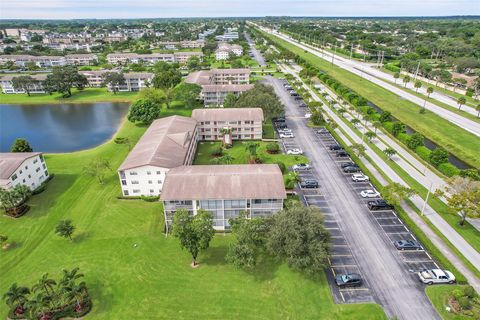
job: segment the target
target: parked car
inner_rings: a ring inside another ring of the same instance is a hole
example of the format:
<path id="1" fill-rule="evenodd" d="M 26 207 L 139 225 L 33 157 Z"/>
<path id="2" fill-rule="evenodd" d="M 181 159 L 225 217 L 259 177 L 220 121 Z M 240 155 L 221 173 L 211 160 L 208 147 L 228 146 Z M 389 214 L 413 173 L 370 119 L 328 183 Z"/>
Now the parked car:
<path id="1" fill-rule="evenodd" d="M 369 189 L 365 190 L 362 190 L 360 193 L 360 195 L 364 198 L 375 198 L 380 196 L 380 193 L 377 191 L 373 189 Z"/>
<path id="2" fill-rule="evenodd" d="M 348 157 L 350 156 L 346 151 L 342 150 L 341 151 L 337 151 L 336 156 L 337 157 Z"/>
<path id="3" fill-rule="evenodd" d="M 312 115 L 311 113 L 307 113 L 304 115 L 305 119 L 309 119 Z"/>
<path id="4" fill-rule="evenodd" d="M 382 199 L 378 199 L 380 200 L 373 200 L 368 202 L 367 204 L 369 209 L 373 211 L 378 210 L 393 210 L 394 208 L 394 206 L 388 203 L 384 200 Z"/>
<path id="5" fill-rule="evenodd" d="M 276 121 L 275 126 L 277 129 L 281 128 L 279 129 L 283 128 L 287 128 L 287 124 L 284 122 L 277 122 Z"/>
<path id="6" fill-rule="evenodd" d="M 294 149 L 289 149 L 287 150 L 287 154 L 296 155 L 301 155 L 303 154 L 303 150 L 302 150 L 298 148 L 292 148 Z"/>
<path id="7" fill-rule="evenodd" d="M 343 170 L 344 173 L 355 173 L 360 171 L 360 168 L 357 166 L 346 166 L 348 167 L 344 167 Z"/>
<path id="8" fill-rule="evenodd" d="M 273 120 L 271 121 L 276 122 L 285 122 L 285 117 L 276 117 L 271 119 Z"/>
<path id="9" fill-rule="evenodd" d="M 287 128 L 280 128 L 276 130 L 280 133 L 292 133 L 292 130 Z"/>
<path id="10" fill-rule="evenodd" d="M 446 284 L 444 283 L 453 284 L 455 281 L 455 277 L 450 271 L 438 269 L 433 269 L 429 270 L 424 270 L 420 272 L 417 273 L 418 276 L 420 281 L 424 283 L 429 285 L 436 284 Z"/>
<path id="11" fill-rule="evenodd" d="M 344 162 L 341 164 L 341 168 L 349 167 L 353 166 L 358 167 L 354 162 Z"/>
<path id="12" fill-rule="evenodd" d="M 355 182 L 367 182 L 369 181 L 369 177 L 361 173 L 357 173 L 352 175 L 352 180 Z"/>
<path id="13" fill-rule="evenodd" d="M 291 92 L 290 95 L 290 96 L 295 97 L 295 96 L 299 96 L 299 94 L 295 92 Z"/>
<path id="14" fill-rule="evenodd" d="M 334 144 L 329 146 L 329 150 L 342 150 L 343 148 L 343 147 L 337 144 Z"/>
<path id="15" fill-rule="evenodd" d="M 305 179 L 300 182 L 301 189 L 302 188 L 318 188 L 319 186 L 318 182 L 316 180 L 312 179 Z"/>
<path id="16" fill-rule="evenodd" d="M 416 241 L 410 240 L 399 240 L 394 242 L 395 247 L 399 250 L 421 250 L 423 249 L 420 244 Z"/>
<path id="17" fill-rule="evenodd" d="M 292 167 L 293 170 L 296 171 L 301 171 L 310 169 L 310 165 L 309 164 L 301 163 L 299 164 L 297 164 Z"/>
<path id="18" fill-rule="evenodd" d="M 306 103 L 303 102 L 299 104 L 299 107 L 303 108 L 308 107 Z"/>
<path id="19" fill-rule="evenodd" d="M 315 132 L 318 134 L 327 134 L 329 133 L 328 129 L 324 128 L 322 128 L 318 130 Z"/>
<path id="20" fill-rule="evenodd" d="M 281 133 L 279 134 L 280 138 L 294 138 L 294 136 L 292 132 L 284 132 L 286 133 Z"/>
<path id="21" fill-rule="evenodd" d="M 358 286 L 362 284 L 362 280 L 359 274 L 353 273 L 349 273 L 351 274 L 338 274 L 335 279 L 337 286 L 342 287 Z"/>

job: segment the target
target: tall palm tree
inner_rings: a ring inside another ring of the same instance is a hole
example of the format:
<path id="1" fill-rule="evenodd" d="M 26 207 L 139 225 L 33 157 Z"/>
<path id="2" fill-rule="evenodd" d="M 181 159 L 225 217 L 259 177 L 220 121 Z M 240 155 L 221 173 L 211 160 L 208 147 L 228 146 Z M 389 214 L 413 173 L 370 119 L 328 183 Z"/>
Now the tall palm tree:
<path id="1" fill-rule="evenodd" d="M 27 300 L 27 296 L 30 292 L 30 290 L 26 287 L 20 287 L 15 283 L 13 283 L 9 289 L 4 295 L 3 298 L 6 302 L 7 305 L 12 308 L 19 306 L 23 306 Z"/>
<path id="2" fill-rule="evenodd" d="M 376 135 L 378 128 L 380 128 L 382 125 L 383 124 L 379 121 L 374 121 L 373 124 L 372 124 L 375 129 L 374 131 Z"/>
<path id="3" fill-rule="evenodd" d="M 53 294 L 53 288 L 56 284 L 55 280 L 51 279 L 48 278 L 48 273 L 45 273 L 42 277 L 42 278 L 38 280 L 38 283 L 33 286 L 32 289 L 33 292 L 36 292 L 40 290 L 43 290 L 47 296 L 52 296 Z"/>
<path id="4" fill-rule="evenodd" d="M 459 110 L 461 110 L 462 104 L 463 106 L 466 102 L 466 101 L 465 97 L 459 97 L 457 101 L 457 103 L 459 106 Z"/>

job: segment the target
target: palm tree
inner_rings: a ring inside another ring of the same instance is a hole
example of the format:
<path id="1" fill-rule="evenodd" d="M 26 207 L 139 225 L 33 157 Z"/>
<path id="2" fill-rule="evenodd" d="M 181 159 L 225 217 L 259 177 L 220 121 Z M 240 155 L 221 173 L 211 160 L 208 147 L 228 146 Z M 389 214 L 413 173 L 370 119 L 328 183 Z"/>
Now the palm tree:
<path id="1" fill-rule="evenodd" d="M 364 145 L 359 143 L 355 143 L 351 145 L 351 149 L 354 150 L 355 154 L 360 157 L 360 156 L 364 156 L 365 154 L 366 149 Z"/>
<path id="2" fill-rule="evenodd" d="M 457 103 L 459 106 L 459 110 L 461 110 L 462 104 L 463 106 L 466 102 L 466 101 L 465 97 L 459 97 L 457 101 Z"/>
<path id="3" fill-rule="evenodd" d="M 417 80 L 414 85 L 415 89 L 416 87 L 416 91 L 418 94 L 418 89 L 422 87 L 422 82 L 418 80 Z"/>
<path id="4" fill-rule="evenodd" d="M 409 77 L 408 75 L 404 77 L 402 81 L 403 81 L 405 88 L 407 85 L 411 80 L 410 75 Z"/>
<path id="5" fill-rule="evenodd" d="M 377 137 L 376 136 L 376 133 L 372 131 L 369 131 L 365 133 L 366 138 L 367 136 L 368 142 L 371 142 L 373 138 Z"/>
<path id="6" fill-rule="evenodd" d="M 397 151 L 395 149 L 388 147 L 382 151 L 387 155 L 389 161 L 390 159 L 391 161 L 391 157 L 397 153 Z"/>
<path id="7" fill-rule="evenodd" d="M 81 273 L 78 273 L 79 269 L 78 267 L 69 271 L 65 269 L 63 271 L 63 277 L 61 281 L 60 280 L 59 285 L 62 285 L 67 284 L 78 279 L 85 276 Z"/>
<path id="8" fill-rule="evenodd" d="M 400 73 L 398 72 L 396 72 L 393 76 L 395 80 L 395 85 L 397 83 L 397 79 L 400 77 Z"/>
<path id="9" fill-rule="evenodd" d="M 375 135 L 377 132 L 378 128 L 382 127 L 382 123 L 379 121 L 374 121 L 372 124 L 375 129 Z"/>
<path id="10" fill-rule="evenodd" d="M 344 115 L 347 111 L 346 109 L 342 108 L 341 108 L 337 110 L 339 114 L 343 117 Z"/>
<path id="11" fill-rule="evenodd" d="M 356 118 L 355 118 L 350 121 L 354 126 L 355 126 L 360 123 L 360 120 Z"/>
<path id="12" fill-rule="evenodd" d="M 69 297 L 71 297 L 71 299 L 75 300 L 76 304 L 76 306 L 75 311 L 79 312 L 83 309 L 83 305 L 82 304 L 85 299 L 87 291 L 85 282 L 82 282 L 78 285 L 73 285 L 69 293 Z"/>
<path id="13" fill-rule="evenodd" d="M 430 86 L 427 88 L 427 97 L 429 98 L 432 93 L 434 92 L 434 88 Z"/>
<path id="14" fill-rule="evenodd" d="M 72 223 L 72 221 L 67 219 L 68 220 L 63 220 L 59 222 L 59 223 L 56 227 L 55 231 L 58 235 L 69 239 L 72 240 L 72 235 L 75 229 L 75 228 Z"/>
<path id="15" fill-rule="evenodd" d="M 39 279 L 38 283 L 33 286 L 32 289 L 33 292 L 36 292 L 40 290 L 44 290 L 45 294 L 49 296 L 53 296 L 53 288 L 56 284 L 55 280 L 51 279 L 48 278 L 48 273 L 46 273 L 41 277 L 43 278 Z"/>
<path id="16" fill-rule="evenodd" d="M 9 289 L 4 295 L 3 298 L 6 302 L 7 305 L 11 308 L 16 308 L 16 310 L 20 307 L 22 311 L 21 313 L 23 313 L 23 306 L 27 301 L 27 296 L 30 292 L 30 290 L 26 287 L 18 287 L 16 283 L 13 283 Z"/>
<path id="17" fill-rule="evenodd" d="M 250 142 L 246 144 L 245 150 L 248 151 L 251 157 L 256 157 L 257 155 L 257 148 L 259 147 L 259 143 L 254 142 Z"/>

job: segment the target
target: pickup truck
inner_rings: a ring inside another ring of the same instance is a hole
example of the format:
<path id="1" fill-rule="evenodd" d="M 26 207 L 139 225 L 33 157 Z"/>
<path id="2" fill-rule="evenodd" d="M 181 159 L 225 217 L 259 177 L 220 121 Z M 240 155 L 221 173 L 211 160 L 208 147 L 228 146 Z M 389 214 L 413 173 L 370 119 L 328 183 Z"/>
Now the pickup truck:
<path id="1" fill-rule="evenodd" d="M 429 285 L 436 284 L 453 284 L 455 281 L 455 277 L 450 271 L 438 269 L 432 269 L 430 270 L 424 270 L 417 273 L 418 276 L 420 281 L 424 283 Z"/>

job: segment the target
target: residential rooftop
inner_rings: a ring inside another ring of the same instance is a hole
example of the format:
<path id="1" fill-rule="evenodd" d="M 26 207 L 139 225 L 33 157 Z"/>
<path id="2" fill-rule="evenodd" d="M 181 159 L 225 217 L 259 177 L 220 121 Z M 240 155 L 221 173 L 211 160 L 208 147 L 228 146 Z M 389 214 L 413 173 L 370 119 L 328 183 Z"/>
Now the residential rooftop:
<path id="1" fill-rule="evenodd" d="M 170 170 L 165 180 L 160 199 L 165 201 L 172 200 L 227 199 L 286 199 L 286 193 L 282 174 L 277 164 L 250 164 L 248 165 L 204 165 L 182 166 Z"/>
<path id="2" fill-rule="evenodd" d="M 11 176 L 21 165 L 24 161 L 28 159 L 42 154 L 41 152 L 13 152 L 11 153 L 0 153 L 0 185 L 5 185 L 8 181 Z"/>

